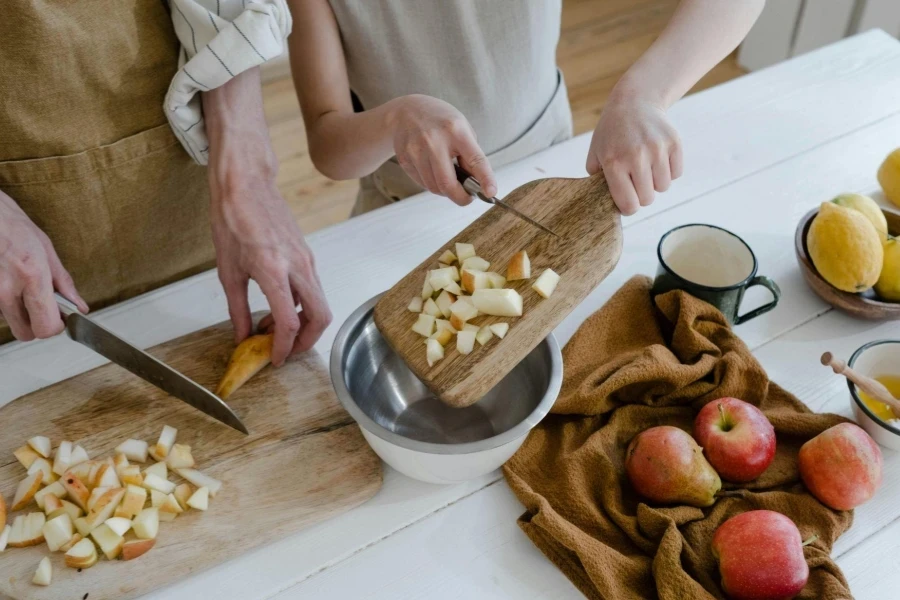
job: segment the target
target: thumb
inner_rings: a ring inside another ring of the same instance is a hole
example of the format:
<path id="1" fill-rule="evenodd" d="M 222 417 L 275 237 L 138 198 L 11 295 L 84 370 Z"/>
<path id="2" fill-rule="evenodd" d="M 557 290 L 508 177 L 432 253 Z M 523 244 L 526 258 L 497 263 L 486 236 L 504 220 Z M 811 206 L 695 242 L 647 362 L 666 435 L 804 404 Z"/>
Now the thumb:
<path id="1" fill-rule="evenodd" d="M 588 154 L 586 165 L 586 170 L 589 175 L 593 175 L 599 172 L 601 168 L 600 162 L 597 158 L 596 154 L 591 150 Z"/>

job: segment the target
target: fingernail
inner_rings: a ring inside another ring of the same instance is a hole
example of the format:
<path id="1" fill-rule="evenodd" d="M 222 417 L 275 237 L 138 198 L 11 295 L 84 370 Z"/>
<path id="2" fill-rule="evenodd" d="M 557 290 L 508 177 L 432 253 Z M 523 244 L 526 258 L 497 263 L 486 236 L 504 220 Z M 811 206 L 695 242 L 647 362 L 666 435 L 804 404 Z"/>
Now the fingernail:
<path id="1" fill-rule="evenodd" d="M 492 197 L 496 195 L 497 194 L 497 190 L 496 185 L 488 183 L 485 187 L 484 192 L 486 196 Z"/>

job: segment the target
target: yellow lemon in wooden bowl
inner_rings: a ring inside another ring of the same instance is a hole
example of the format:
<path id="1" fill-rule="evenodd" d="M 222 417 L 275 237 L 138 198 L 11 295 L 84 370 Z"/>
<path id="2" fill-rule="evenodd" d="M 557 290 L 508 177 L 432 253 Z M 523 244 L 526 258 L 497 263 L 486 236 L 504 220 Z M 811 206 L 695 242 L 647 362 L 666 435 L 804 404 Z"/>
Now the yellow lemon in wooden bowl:
<path id="1" fill-rule="evenodd" d="M 870 288 L 877 282 L 882 271 L 884 256 L 882 241 L 883 237 L 868 218 L 860 212 L 831 202 L 824 202 L 809 229 L 807 240 L 809 255 L 817 271 L 829 284 L 842 291 L 854 293 L 862 292 Z"/>
<path id="2" fill-rule="evenodd" d="M 894 204 L 900 207 L 900 148 L 897 148 L 887 156 L 881 165 L 877 173 L 878 180 L 887 198 Z"/>

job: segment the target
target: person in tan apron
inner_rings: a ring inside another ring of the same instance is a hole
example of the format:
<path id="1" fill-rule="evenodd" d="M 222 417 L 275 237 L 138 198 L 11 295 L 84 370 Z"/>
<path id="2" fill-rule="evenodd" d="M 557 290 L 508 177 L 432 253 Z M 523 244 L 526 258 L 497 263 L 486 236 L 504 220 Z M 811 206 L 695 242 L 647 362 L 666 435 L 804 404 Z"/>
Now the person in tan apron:
<path id="1" fill-rule="evenodd" d="M 560 31 L 561 0 L 369 0 L 291 0 L 295 28 L 290 40 L 292 70 L 305 121 L 311 158 L 320 172 L 334 179 L 362 178 L 354 216 L 426 190 L 464 205 L 472 201 L 454 176 L 454 159 L 478 179 L 489 196 L 497 192 L 493 170 L 572 136 L 572 122 L 565 84 L 554 59 Z M 654 201 L 654 191 L 663 192 L 682 171 L 682 146 L 665 110 L 740 43 L 761 10 L 765 0 L 682 0 L 667 28 L 649 50 L 624 75 L 606 103 L 591 144 L 585 167 L 590 174 L 603 170 L 618 208 L 627 215 Z"/>
<path id="2" fill-rule="evenodd" d="M 281 363 L 291 351 L 309 348 L 331 320 L 311 255 L 274 183 L 275 163 L 262 113 L 258 69 L 246 72 L 203 96 L 209 142 L 209 171 L 191 160 L 170 128 L 162 108 L 168 86 L 177 69 L 179 46 L 167 6 L 162 0 L 84 0 L 61 5 L 25 0 L 4 7 L 0 28 L 0 248 L 0 342 L 49 337 L 63 330 L 53 290 L 76 302 L 81 310 L 106 306 L 218 265 L 238 340 L 249 335 L 251 325 L 247 297 L 248 279 L 259 281 L 272 306 L 276 333 L 275 363 Z M 295 306 L 302 298 L 305 310 L 298 316 Z"/>

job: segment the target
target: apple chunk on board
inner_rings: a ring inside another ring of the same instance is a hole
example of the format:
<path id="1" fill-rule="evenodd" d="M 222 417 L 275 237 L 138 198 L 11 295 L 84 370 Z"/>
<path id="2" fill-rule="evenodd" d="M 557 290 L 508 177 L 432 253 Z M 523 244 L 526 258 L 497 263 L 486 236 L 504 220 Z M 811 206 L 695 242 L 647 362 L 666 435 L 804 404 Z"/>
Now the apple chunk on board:
<path id="1" fill-rule="evenodd" d="M 507 203 L 556 232 L 557 238 L 497 207 L 493 207 L 453 238 L 436 247 L 434 253 L 384 294 L 375 306 L 374 317 L 376 325 L 388 343 L 435 395 L 450 406 L 465 407 L 479 400 L 541 342 L 615 267 L 622 250 L 622 231 L 619 212 L 615 206 L 603 176 L 599 175 L 578 179 L 551 178 L 535 180 L 518 188 L 503 198 Z M 427 271 L 437 268 L 439 259 L 447 249 L 454 250 L 456 242 L 473 244 L 478 255 L 493 265 L 506 265 L 517 252 L 525 250 L 530 258 L 532 275 L 537 276 L 549 267 L 561 276 L 559 286 L 550 298 L 544 299 L 532 288 L 533 278 L 507 282 L 505 287 L 517 290 L 524 300 L 523 317 L 511 321 L 507 318 L 484 316 L 473 319 L 479 326 L 510 322 L 509 332 L 503 340 L 486 351 L 467 354 L 448 352 L 446 357 L 430 366 L 422 349 L 422 337 L 410 330 L 409 300 L 421 294 Z"/>

